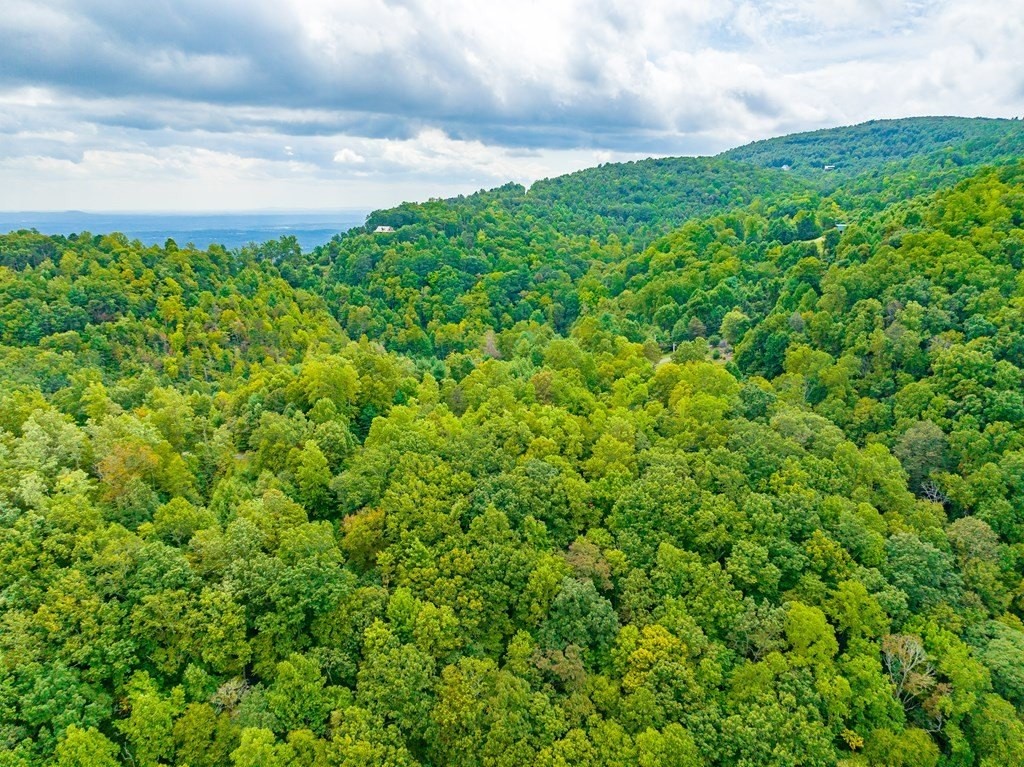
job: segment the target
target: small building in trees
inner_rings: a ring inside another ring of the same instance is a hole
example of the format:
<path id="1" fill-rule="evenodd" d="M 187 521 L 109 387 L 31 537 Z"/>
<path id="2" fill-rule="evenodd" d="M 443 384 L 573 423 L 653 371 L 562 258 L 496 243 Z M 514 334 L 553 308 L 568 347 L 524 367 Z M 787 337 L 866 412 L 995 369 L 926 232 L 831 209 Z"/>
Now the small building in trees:
<path id="1" fill-rule="evenodd" d="M 375 228 L 374 233 L 376 234 L 387 233 L 391 233 L 395 231 L 394 227 L 387 225 L 380 225 Z"/>

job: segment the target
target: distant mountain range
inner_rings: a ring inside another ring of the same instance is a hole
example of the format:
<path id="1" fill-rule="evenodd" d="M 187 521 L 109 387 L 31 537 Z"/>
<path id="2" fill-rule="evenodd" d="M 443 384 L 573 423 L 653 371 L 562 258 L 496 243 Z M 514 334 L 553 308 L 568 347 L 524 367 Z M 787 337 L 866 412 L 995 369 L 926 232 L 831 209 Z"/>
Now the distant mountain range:
<path id="1" fill-rule="evenodd" d="M 147 245 L 162 244 L 169 238 L 183 245 L 190 242 L 200 249 L 215 243 L 231 248 L 293 235 L 305 251 L 326 243 L 335 235 L 362 224 L 367 211 L 343 210 L 335 212 L 185 214 L 127 213 L 89 213 L 78 211 L 52 212 L 0 212 L 0 231 L 34 229 L 44 234 L 101 233 L 120 231 L 131 239 L 137 239 Z"/>

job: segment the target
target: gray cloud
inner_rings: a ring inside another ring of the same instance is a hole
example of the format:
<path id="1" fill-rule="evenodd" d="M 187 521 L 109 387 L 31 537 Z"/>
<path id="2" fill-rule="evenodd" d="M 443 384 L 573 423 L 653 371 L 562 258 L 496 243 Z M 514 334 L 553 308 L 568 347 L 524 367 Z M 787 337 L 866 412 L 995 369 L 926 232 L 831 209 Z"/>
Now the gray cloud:
<path id="1" fill-rule="evenodd" d="M 438 3 L 364 3 L 344 18 L 313 5 L 259 2 L 210 4 L 184 0 L 174 3 L 32 3 L 31 9 L 0 22 L 0 43 L 5 51 L 0 75 L 8 84 L 52 87 L 60 92 L 107 98 L 165 98 L 230 107 L 261 106 L 384 115 L 397 120 L 424 121 L 485 139 L 492 128 L 508 139 L 518 125 L 531 142 L 539 138 L 537 127 L 550 127 L 556 146 L 564 129 L 592 134 L 595 144 L 617 145 L 619 133 L 646 128 L 699 129 L 696 118 L 676 109 L 666 113 L 650 77 L 659 72 L 685 80 L 699 77 L 696 60 L 673 69 L 662 67 L 648 49 L 636 15 L 617 3 L 566 6 L 586 15 L 569 17 L 574 27 L 560 27 L 548 53 L 509 45 L 497 58 L 474 28 L 437 22 Z"/>

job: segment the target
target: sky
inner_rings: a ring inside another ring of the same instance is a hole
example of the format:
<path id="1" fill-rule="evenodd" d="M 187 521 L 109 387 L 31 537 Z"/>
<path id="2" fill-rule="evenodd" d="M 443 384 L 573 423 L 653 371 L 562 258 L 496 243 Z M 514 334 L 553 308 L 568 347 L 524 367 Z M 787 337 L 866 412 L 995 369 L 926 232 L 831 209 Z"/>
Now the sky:
<path id="1" fill-rule="evenodd" d="M 1012 117 L 1024 114 L 1024 0 L 767 0 L 540 0 L 5 0 L 0 20 L 0 210 L 185 211 L 366 209 L 490 188 L 511 180 L 525 183 L 601 163 L 670 155 L 712 154 L 756 139 L 873 119 L 925 115 Z"/>

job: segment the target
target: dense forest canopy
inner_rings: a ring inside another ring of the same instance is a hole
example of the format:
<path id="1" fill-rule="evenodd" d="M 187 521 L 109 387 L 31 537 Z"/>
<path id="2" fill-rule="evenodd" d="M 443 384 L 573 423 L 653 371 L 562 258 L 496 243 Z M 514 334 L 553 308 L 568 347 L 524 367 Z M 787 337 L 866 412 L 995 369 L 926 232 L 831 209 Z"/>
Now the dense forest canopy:
<path id="1" fill-rule="evenodd" d="M 883 122 L 762 142 L 712 158 L 652 160 L 375 212 L 363 227 L 305 254 L 290 237 L 244 248 L 146 247 L 117 234 L 52 237 L 24 231 L 0 236 L 0 766 L 276 767 L 592 765 L 659 767 L 994 767 L 1024 764 L 1024 157 L 1024 122 L 940 118 Z"/>

